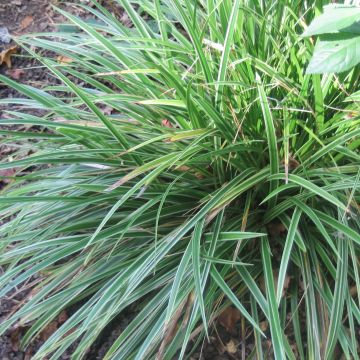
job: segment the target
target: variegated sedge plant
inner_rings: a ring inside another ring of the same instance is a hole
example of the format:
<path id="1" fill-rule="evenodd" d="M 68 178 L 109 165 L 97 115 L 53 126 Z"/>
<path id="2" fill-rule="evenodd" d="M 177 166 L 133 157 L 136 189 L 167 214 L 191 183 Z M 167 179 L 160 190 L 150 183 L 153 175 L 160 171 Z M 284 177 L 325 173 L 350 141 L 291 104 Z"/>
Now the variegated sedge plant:
<path id="1" fill-rule="evenodd" d="M 65 309 L 70 316 L 44 343 L 33 359 L 57 359 L 71 344 L 76 344 L 73 359 L 86 358 L 86 352 L 106 327 L 132 305 L 134 318 L 113 344 L 103 359 L 185 359 L 212 334 L 218 314 L 231 305 L 239 310 L 247 334 L 246 341 L 255 344 L 247 359 L 331 359 L 336 348 L 347 359 L 357 359 L 359 312 L 359 152 L 359 102 L 353 95 L 359 88 L 359 66 L 343 74 L 304 74 L 313 49 L 314 39 L 299 37 L 322 7 L 322 1 L 200 0 L 118 1 L 133 23 L 129 29 L 95 0 L 90 5 L 77 4 L 97 18 L 90 22 L 58 9 L 69 21 L 54 33 L 24 35 L 15 40 L 60 82 L 38 89 L 1 76 L 0 81 L 23 94 L 22 98 L 4 99 L 0 103 L 15 104 L 17 110 L 5 111 L 0 123 L 7 125 L 25 125 L 28 131 L 1 130 L 2 143 L 15 147 L 17 151 L 1 162 L 0 169 L 17 169 L 0 196 L 1 225 L 1 266 L 6 270 L 0 277 L 2 297 L 36 276 L 31 294 L 0 326 L 0 333 L 20 325 L 29 327 L 21 343 L 25 347 Z M 260 326 L 264 321 L 270 328 L 265 335 Z M 32 131 L 32 125 L 48 131 Z M 268 231 L 277 227 L 286 231 Z"/>

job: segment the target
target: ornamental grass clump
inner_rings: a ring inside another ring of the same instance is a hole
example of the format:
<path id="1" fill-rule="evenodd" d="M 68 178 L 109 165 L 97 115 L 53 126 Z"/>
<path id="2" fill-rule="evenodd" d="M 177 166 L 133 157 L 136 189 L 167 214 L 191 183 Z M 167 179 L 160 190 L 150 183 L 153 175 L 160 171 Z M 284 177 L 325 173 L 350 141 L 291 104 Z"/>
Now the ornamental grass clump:
<path id="1" fill-rule="evenodd" d="M 92 6 L 78 4 L 97 19 L 90 22 L 58 9 L 70 21 L 56 32 L 21 36 L 15 40 L 60 82 L 38 89 L 1 76 L 0 81 L 25 96 L 2 101 L 24 109 L 5 112 L 0 123 L 8 125 L 26 125 L 27 132 L 2 131 L 4 143 L 16 146 L 17 152 L 0 163 L 0 169 L 17 169 L 0 197 L 1 229 L 1 265 L 6 270 L 0 277 L 0 296 L 10 294 L 16 287 L 37 276 L 29 297 L 0 326 L 0 333 L 20 325 L 29 328 L 21 343 L 25 347 L 65 309 L 71 315 L 45 342 L 32 359 L 57 359 L 71 344 L 77 344 L 72 358 L 81 359 L 108 324 L 135 303 L 133 318 L 108 351 L 103 359 L 183 359 L 211 335 L 218 316 L 231 305 L 237 309 L 254 346 L 249 358 L 330 359 L 336 350 L 348 358 L 358 358 L 359 288 L 359 184 L 359 102 L 354 94 L 359 88 L 359 66 L 340 74 L 304 74 L 316 39 L 299 37 L 320 9 L 305 1 L 215 0 L 199 1 L 177 0 L 133 1 L 119 0 L 133 25 L 128 28 L 95 0 Z M 264 334 L 263 323 L 270 329 Z"/>

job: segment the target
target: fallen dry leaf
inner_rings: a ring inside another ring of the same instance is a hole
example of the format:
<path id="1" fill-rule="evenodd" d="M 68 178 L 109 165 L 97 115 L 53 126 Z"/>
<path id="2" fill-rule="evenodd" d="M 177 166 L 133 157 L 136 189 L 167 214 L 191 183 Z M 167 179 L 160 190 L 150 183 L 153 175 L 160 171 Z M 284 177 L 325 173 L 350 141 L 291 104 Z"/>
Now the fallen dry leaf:
<path id="1" fill-rule="evenodd" d="M 195 300 L 195 295 L 193 290 L 189 295 L 187 301 L 186 305 L 185 314 L 183 320 L 182 328 L 184 329 L 188 324 L 189 318 L 190 318 L 191 310 L 193 306 L 193 304 Z"/>
<path id="2" fill-rule="evenodd" d="M 269 325 L 268 321 L 263 321 L 259 323 L 259 325 L 260 329 L 264 332 L 268 329 Z"/>
<path id="3" fill-rule="evenodd" d="M 352 118 L 359 116 L 359 113 L 355 111 L 351 112 L 348 112 L 348 113 L 344 115 L 344 118 L 348 120 L 350 119 L 354 119 Z"/>
<path id="4" fill-rule="evenodd" d="M 4 26 L 0 26 L 0 42 L 8 44 L 11 40 L 11 37 L 9 33 L 8 28 Z"/>
<path id="5" fill-rule="evenodd" d="M 16 173 L 16 170 L 13 168 L 9 168 L 11 169 L 6 169 L 0 170 L 0 181 L 1 181 L 6 184 L 9 183 L 11 179 L 8 178 L 11 177 Z"/>
<path id="6" fill-rule="evenodd" d="M 237 352 L 237 346 L 235 342 L 233 341 L 235 340 L 230 340 L 227 344 L 226 342 L 225 349 L 228 353 L 233 354 Z"/>
<path id="7" fill-rule="evenodd" d="M 57 318 L 50 322 L 40 334 L 39 336 L 42 341 L 44 341 L 48 340 L 53 333 L 59 328 L 59 326 L 63 324 L 68 318 L 67 312 L 64 309 L 58 316 Z"/>
<path id="8" fill-rule="evenodd" d="M 59 324 L 61 324 L 65 322 L 68 318 L 67 312 L 64 309 L 59 315 L 57 320 Z"/>
<path id="9" fill-rule="evenodd" d="M 124 176 L 124 177 L 120 179 L 116 182 L 104 190 L 106 191 L 110 191 L 114 190 L 122 185 L 128 181 L 129 179 L 128 177 Z"/>
<path id="10" fill-rule="evenodd" d="M 269 235 L 273 238 L 279 237 L 280 236 L 284 234 L 287 230 L 283 224 L 279 222 L 272 222 L 268 224 L 267 223 L 267 228 Z"/>
<path id="11" fill-rule="evenodd" d="M 223 326 L 229 334 L 236 334 L 236 324 L 238 320 L 240 320 L 241 316 L 239 310 L 234 307 L 231 306 L 227 308 L 219 315 L 218 320 L 219 324 Z"/>
<path id="12" fill-rule="evenodd" d="M 40 291 L 40 287 L 35 287 L 19 302 L 13 307 L 8 315 L 8 317 L 12 316 L 18 309 L 28 301 L 29 301 Z M 27 326 L 27 324 L 32 320 L 29 320 L 29 314 L 21 318 L 15 323 L 13 327 L 15 328 Z M 41 277 L 40 278 L 35 281 L 40 281 Z"/>
<path id="13" fill-rule="evenodd" d="M 164 329 L 164 335 L 163 339 L 156 356 L 156 360 L 161 360 L 164 358 L 164 354 L 166 346 L 170 343 L 176 334 L 176 331 L 178 327 L 178 322 L 180 318 L 184 308 L 188 300 L 184 299 L 180 304 L 176 311 L 174 312 L 173 316 L 167 324 L 165 324 Z"/>
<path id="14" fill-rule="evenodd" d="M 91 121 L 76 120 L 72 120 L 66 119 L 62 117 L 56 117 L 54 120 L 55 122 L 72 124 L 77 125 L 79 125 L 89 127 L 101 127 L 102 125 L 97 122 Z"/>
<path id="15" fill-rule="evenodd" d="M 31 360 L 32 356 L 33 348 L 30 346 L 28 346 L 25 351 L 25 355 L 23 359 L 24 360 Z"/>
<path id="16" fill-rule="evenodd" d="M 352 296 L 356 296 L 357 294 L 357 286 L 355 285 L 351 287 L 350 290 L 350 295 Z"/>
<path id="17" fill-rule="evenodd" d="M 286 275 L 284 280 L 283 293 L 282 293 L 284 297 L 286 291 L 289 287 L 291 279 L 289 275 Z"/>
<path id="18" fill-rule="evenodd" d="M 34 20 L 32 16 L 28 15 L 24 17 L 20 24 L 20 30 L 23 30 L 30 26 L 33 22 L 33 20 Z"/>
<path id="19" fill-rule="evenodd" d="M 111 115 L 114 109 L 112 108 L 114 107 L 109 106 L 105 106 L 102 110 L 103 114 L 106 115 Z"/>
<path id="20" fill-rule="evenodd" d="M 54 321 L 50 322 L 40 334 L 40 336 L 39 334 L 41 340 L 44 341 L 48 340 L 53 333 L 58 329 L 58 323 L 57 321 Z"/>
<path id="21" fill-rule="evenodd" d="M 202 173 L 198 172 L 194 172 L 196 173 L 194 174 L 197 179 L 201 180 L 205 178 L 205 177 Z"/>
<path id="22" fill-rule="evenodd" d="M 217 214 L 227 205 L 225 204 L 226 205 L 222 205 L 213 209 L 207 216 L 205 222 L 207 224 L 213 219 L 214 219 Z"/>
<path id="23" fill-rule="evenodd" d="M 191 170 L 191 168 L 189 166 L 184 165 L 176 167 L 176 170 L 183 172 L 187 172 Z"/>
<path id="24" fill-rule="evenodd" d="M 282 296 L 285 296 L 286 292 L 290 285 L 291 279 L 292 278 L 288 275 L 286 275 L 284 281 Z M 278 277 L 279 274 L 278 270 L 274 270 L 273 273 L 274 280 L 275 286 L 275 291 L 277 291 Z M 260 289 L 264 292 L 266 292 L 265 278 L 262 276 L 260 279 Z M 301 284 L 300 282 L 300 286 L 302 286 Z"/>
<path id="25" fill-rule="evenodd" d="M 19 80 L 24 73 L 24 70 L 22 69 L 17 68 L 17 69 L 10 70 L 12 69 L 10 69 L 5 72 L 12 78 L 16 80 Z"/>
<path id="26" fill-rule="evenodd" d="M 300 163 L 295 159 L 291 157 L 289 157 L 289 161 L 288 166 L 289 166 L 289 170 L 293 170 L 299 167 L 300 165 Z"/>
<path id="27" fill-rule="evenodd" d="M 4 50 L 0 53 L 0 65 L 5 64 L 9 68 L 11 68 L 12 65 L 11 60 L 11 56 L 17 52 L 17 48 L 19 48 L 15 45 Z"/>
<path id="28" fill-rule="evenodd" d="M 281 164 L 285 166 L 285 183 L 288 184 L 289 175 L 289 171 L 291 171 L 299 167 L 300 165 L 300 163 L 294 158 L 290 156 L 289 158 L 284 158 L 286 159 L 282 160 Z"/>
<path id="29" fill-rule="evenodd" d="M 65 333 L 62 338 L 65 338 L 71 334 L 76 330 L 76 327 L 74 327 L 72 328 Z"/>
<path id="30" fill-rule="evenodd" d="M 10 337 L 11 347 L 14 352 L 15 352 L 19 351 L 20 343 L 20 337 L 22 329 L 23 328 L 17 328 L 11 333 Z"/>
<path id="31" fill-rule="evenodd" d="M 225 346 L 220 337 L 217 333 L 215 333 L 215 337 L 210 337 L 211 344 L 215 347 L 217 351 L 220 355 L 224 354 L 226 350 Z"/>
<path id="32" fill-rule="evenodd" d="M 173 128 L 173 126 L 168 119 L 163 119 L 165 120 L 161 120 L 163 121 L 161 122 L 164 127 Z"/>
<path id="33" fill-rule="evenodd" d="M 25 355 L 23 359 L 24 360 L 31 360 L 32 356 L 32 352 L 33 350 L 31 346 L 28 346 L 25 351 Z"/>
<path id="34" fill-rule="evenodd" d="M 65 65 L 70 63 L 74 60 L 70 58 L 65 56 L 59 55 L 61 56 L 57 56 L 57 60 L 61 65 Z"/>

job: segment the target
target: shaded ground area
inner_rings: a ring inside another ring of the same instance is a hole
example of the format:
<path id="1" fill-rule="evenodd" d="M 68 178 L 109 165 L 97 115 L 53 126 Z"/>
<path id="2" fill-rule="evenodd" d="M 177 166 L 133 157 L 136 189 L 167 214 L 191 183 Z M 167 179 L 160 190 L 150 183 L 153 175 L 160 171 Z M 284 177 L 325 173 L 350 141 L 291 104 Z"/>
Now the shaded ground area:
<path id="1" fill-rule="evenodd" d="M 17 36 L 28 33 L 47 31 L 53 31 L 58 23 L 64 19 L 52 9 L 52 5 L 57 5 L 57 0 L 11 0 L 0 3 L 0 27 L 6 31 L 12 36 Z M 6 75 L 15 80 L 29 85 L 42 87 L 44 83 L 49 83 L 49 76 L 35 60 L 31 59 L 22 51 L 18 48 L 14 42 L 6 43 L 3 40 L 0 44 L 0 49 L 3 53 L 13 48 L 9 63 L 3 63 L 0 67 L 0 74 Z M 0 98 L 11 97 L 17 92 L 6 87 L 0 85 Z"/>

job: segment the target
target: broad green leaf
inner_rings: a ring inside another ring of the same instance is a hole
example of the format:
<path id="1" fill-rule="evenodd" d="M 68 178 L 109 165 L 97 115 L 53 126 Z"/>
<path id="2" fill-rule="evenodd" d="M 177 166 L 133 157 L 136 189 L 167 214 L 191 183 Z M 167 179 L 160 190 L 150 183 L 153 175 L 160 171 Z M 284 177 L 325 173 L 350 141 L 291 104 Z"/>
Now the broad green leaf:
<path id="1" fill-rule="evenodd" d="M 332 4 L 324 7 L 324 13 L 314 19 L 307 29 L 304 31 L 303 36 L 310 36 L 323 34 L 328 33 L 334 33 L 340 31 L 350 31 L 346 29 L 348 29 L 356 22 L 360 21 L 360 8 L 355 6 L 341 6 Z"/>
<path id="2" fill-rule="evenodd" d="M 360 62 L 360 36 L 355 34 L 339 33 L 341 34 L 324 35 L 317 43 L 315 47 L 313 56 L 308 66 L 306 71 L 308 74 L 331 73 L 337 73 L 349 70 Z"/>

